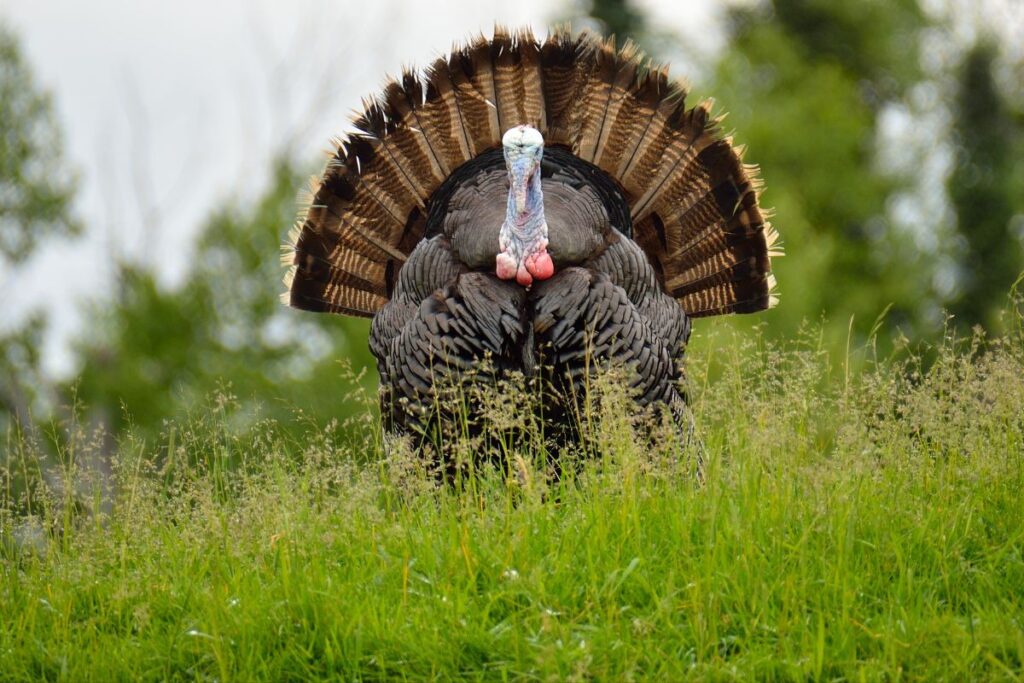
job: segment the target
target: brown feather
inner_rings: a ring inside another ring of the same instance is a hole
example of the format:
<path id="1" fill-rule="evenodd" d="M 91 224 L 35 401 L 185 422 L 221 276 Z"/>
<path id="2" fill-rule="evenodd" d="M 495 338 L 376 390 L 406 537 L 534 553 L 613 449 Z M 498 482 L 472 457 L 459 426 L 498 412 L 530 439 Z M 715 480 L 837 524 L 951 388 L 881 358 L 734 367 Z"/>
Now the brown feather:
<path id="1" fill-rule="evenodd" d="M 579 112 L 580 120 L 576 123 L 578 127 L 573 146 L 575 153 L 584 160 L 593 162 L 599 141 L 602 136 L 609 104 L 615 84 L 617 69 L 620 63 L 615 49 L 614 38 L 607 41 L 586 45 L 586 52 L 590 55 L 588 72 L 582 75 L 582 92 L 578 95 L 577 104 L 574 109 Z"/>
<path id="2" fill-rule="evenodd" d="M 481 120 L 480 125 L 473 130 L 477 153 L 486 149 L 501 138 L 503 131 L 492 68 L 492 58 L 491 45 L 482 35 L 467 48 L 465 64 L 469 66 L 467 77 L 472 89 L 467 94 L 476 99 L 486 115 Z"/>
<path id="3" fill-rule="evenodd" d="M 581 88 L 579 75 L 584 68 L 588 53 L 581 52 L 580 41 L 574 40 L 568 31 L 553 33 L 540 49 L 547 128 L 541 130 L 549 144 L 562 144 L 572 146 L 575 135 L 574 116 L 579 104 L 578 96 Z"/>
<path id="4" fill-rule="evenodd" d="M 548 145 L 563 145 L 607 172 L 624 192 L 633 218 L 633 233 L 664 286 L 692 316 L 759 310 L 774 304 L 771 257 L 780 255 L 776 232 L 766 223 L 758 205 L 756 168 L 742 164 L 742 151 L 720 136 L 708 102 L 687 110 L 685 85 L 669 80 L 667 68 L 650 64 L 630 42 L 617 50 L 613 41 L 557 28 L 542 44 L 528 31 L 511 32 L 499 26 L 490 41 L 480 37 L 435 61 L 421 77 L 409 72 L 388 83 L 379 97 L 369 100 L 354 123 L 359 132 L 337 145 L 286 256 L 290 304 L 301 308 L 370 316 L 386 302 L 389 290 L 408 255 L 424 235 L 426 210 L 436 189 L 462 164 L 498 145 L 505 129 L 523 123 L 538 127 Z"/>
<path id="5" fill-rule="evenodd" d="M 522 86 L 522 122 L 533 126 L 541 130 L 546 130 L 546 121 L 541 62 L 540 46 L 531 32 L 527 29 L 519 31 L 516 35 L 517 54 L 519 55 Z"/>
<path id="6" fill-rule="evenodd" d="M 523 102 L 525 95 L 520 51 L 514 47 L 513 37 L 504 28 L 498 27 L 490 44 L 495 101 L 499 124 L 498 128 L 501 132 L 513 126 L 527 123 Z"/>
<path id="7" fill-rule="evenodd" d="M 421 130 L 435 140 L 434 147 L 440 150 L 445 163 L 452 171 L 472 156 L 472 149 L 456 91 L 456 87 L 451 78 L 447 59 L 442 58 L 435 61 L 427 72 L 426 101 L 418 113 Z"/>

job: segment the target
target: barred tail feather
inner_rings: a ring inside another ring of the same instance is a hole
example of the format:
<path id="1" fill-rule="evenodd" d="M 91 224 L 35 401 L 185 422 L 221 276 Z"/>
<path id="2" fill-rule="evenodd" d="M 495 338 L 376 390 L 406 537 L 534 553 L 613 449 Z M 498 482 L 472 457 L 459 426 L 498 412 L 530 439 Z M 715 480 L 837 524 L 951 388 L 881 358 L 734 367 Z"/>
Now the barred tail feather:
<path id="1" fill-rule="evenodd" d="M 285 252 L 287 301 L 297 308 L 370 316 L 387 302 L 402 264 L 423 235 L 432 195 L 451 173 L 479 154 L 499 146 L 503 131 L 520 123 L 538 127 L 549 146 L 564 146 L 609 174 L 621 188 L 630 205 L 634 236 L 659 274 L 665 288 L 691 316 L 749 312 L 771 307 L 777 301 L 770 260 L 782 254 L 776 233 L 759 207 L 760 182 L 755 167 L 742 164 L 743 150 L 721 135 L 709 101 L 686 109 L 687 86 L 669 79 L 666 67 L 649 62 L 633 44 L 616 45 L 587 33 L 573 36 L 567 28 L 556 29 L 543 43 L 527 30 L 513 32 L 498 26 L 491 41 L 481 36 L 431 64 L 421 76 L 408 72 L 387 84 L 380 96 L 364 102 L 364 112 L 355 121 L 356 133 L 338 142 Z"/>

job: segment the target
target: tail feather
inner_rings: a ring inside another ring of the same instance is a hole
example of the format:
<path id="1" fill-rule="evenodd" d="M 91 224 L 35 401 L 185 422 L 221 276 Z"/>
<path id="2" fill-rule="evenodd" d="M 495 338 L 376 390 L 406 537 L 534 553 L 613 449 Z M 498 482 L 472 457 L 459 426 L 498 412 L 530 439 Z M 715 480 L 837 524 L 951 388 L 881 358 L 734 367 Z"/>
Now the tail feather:
<path id="1" fill-rule="evenodd" d="M 522 116 L 521 121 L 533 125 L 540 130 L 546 129 L 546 110 L 544 96 L 540 46 L 530 31 L 522 30 L 515 35 L 517 51 L 521 66 L 520 71 L 522 83 Z"/>
<path id="2" fill-rule="evenodd" d="M 752 313 L 770 308 L 777 304 L 776 284 L 774 276 L 768 275 L 765 279 L 765 288 L 754 287 L 750 282 L 746 283 L 730 282 L 718 284 L 685 297 L 681 302 L 690 317 L 703 317 L 736 313 Z"/>
<path id="3" fill-rule="evenodd" d="M 584 81 L 581 77 L 587 57 L 586 51 L 581 48 L 581 41 L 573 38 L 567 30 L 552 34 L 540 49 L 544 97 L 547 127 L 540 130 L 547 139 L 564 143 L 571 141 L 578 127 L 576 123 L 580 96 Z"/>
<path id="4" fill-rule="evenodd" d="M 529 122 L 535 126 L 539 111 L 531 112 L 532 116 L 527 113 L 526 90 L 524 77 L 527 72 L 523 62 L 524 55 L 513 35 L 500 27 L 495 30 L 495 34 L 490 46 L 492 75 L 495 93 L 495 101 L 501 132 L 514 124 L 508 122 Z"/>
<path id="5" fill-rule="evenodd" d="M 354 174 L 347 166 L 343 172 L 328 175 L 307 214 L 307 222 L 313 230 L 326 234 L 336 234 L 338 244 L 360 250 L 361 245 L 371 250 L 365 254 L 372 256 L 377 252 L 392 253 L 398 237 L 404 227 L 403 216 L 415 207 L 408 194 L 390 191 L 396 187 L 388 183 L 378 174 Z M 376 230 L 365 230 L 367 224 L 375 226 Z M 349 142 L 360 142 L 360 138 L 354 138 Z"/>
<path id="6" fill-rule="evenodd" d="M 465 123 L 457 93 L 457 87 L 453 81 L 447 59 L 442 58 L 435 61 L 427 71 L 427 86 L 424 106 L 418 110 L 420 129 L 436 141 L 434 147 L 440 151 L 446 165 L 452 169 L 456 168 L 467 159 L 472 157 L 472 144 Z"/>
<path id="7" fill-rule="evenodd" d="M 586 46 L 585 51 L 588 55 L 589 71 L 581 80 L 583 87 L 576 107 L 580 116 L 577 126 L 577 132 L 572 144 L 574 151 L 580 158 L 593 163 L 601 137 L 605 135 L 605 127 L 609 105 L 614 97 L 617 73 L 620 66 L 627 69 L 632 65 L 628 62 L 620 62 L 615 51 L 614 38 L 603 42 Z"/>
<path id="8" fill-rule="evenodd" d="M 489 148 L 492 140 L 500 140 L 503 130 L 492 68 L 492 54 L 489 42 L 482 36 L 470 46 L 466 55 L 468 60 L 463 60 L 463 66 L 468 68 L 466 75 L 472 90 L 469 94 L 476 100 L 484 115 L 481 118 L 480 125 L 473 128 L 475 146 L 478 153 Z"/>
<path id="9" fill-rule="evenodd" d="M 634 237 L 657 271 L 665 288 L 691 316 L 762 310 L 776 303 L 770 258 L 781 255 L 777 237 L 758 206 L 760 188 L 756 168 L 742 164 L 742 151 L 721 135 L 709 101 L 686 109 L 686 86 L 670 80 L 666 67 L 652 64 L 628 41 L 618 50 L 614 42 L 585 33 L 574 37 L 567 29 L 555 30 L 546 41 L 538 42 L 529 31 L 513 32 L 498 26 L 491 41 L 480 37 L 433 63 L 420 78 L 408 71 L 388 84 L 380 96 L 365 103 L 363 114 L 354 122 L 358 132 L 338 144 L 287 253 L 289 302 L 296 307 L 370 316 L 386 302 L 402 263 L 423 235 L 432 195 L 449 175 L 472 158 L 499 145 L 504 130 L 524 122 L 539 128 L 548 144 L 564 146 L 609 174 L 621 187 L 630 205 Z"/>
<path id="10" fill-rule="evenodd" d="M 660 130 L 660 144 L 648 150 L 638 169 L 642 175 L 626 177 L 637 184 L 636 192 L 641 195 L 631 207 L 634 220 L 640 219 L 660 204 L 661 197 L 674 185 L 673 181 L 688 169 L 704 146 L 711 143 L 713 139 L 705 132 L 710 108 L 709 103 L 704 103 L 690 110 L 685 110 L 685 99 L 680 99 L 679 103 L 669 111 Z M 655 156 L 651 154 L 660 150 Z"/>
<path id="11" fill-rule="evenodd" d="M 636 83 L 643 66 L 637 57 L 639 53 L 634 44 L 627 42 L 621 52 L 621 60 L 617 65 L 617 70 L 611 86 L 598 140 L 594 152 L 593 163 L 615 176 L 621 159 L 627 150 L 632 151 L 639 137 L 630 145 L 631 134 L 638 129 L 644 130 L 650 117 L 646 115 L 646 105 L 637 98 Z"/>
<path id="12" fill-rule="evenodd" d="M 665 281 L 665 290 L 675 296 L 681 296 L 696 289 L 695 285 L 706 283 L 720 273 L 728 271 L 733 265 L 744 263 L 754 263 L 756 268 L 763 269 L 767 266 L 763 248 L 754 241 L 739 239 L 725 244 L 715 251 L 708 250 L 699 262 L 680 272 L 674 277 Z"/>
<path id="13" fill-rule="evenodd" d="M 427 154 L 432 174 L 430 185 L 443 181 L 453 169 L 449 167 L 443 154 L 444 140 L 432 140 L 437 132 L 423 123 L 419 112 L 427 110 L 423 83 L 407 70 L 403 75 L 401 91 L 395 91 L 395 100 L 392 106 L 392 117 L 408 120 L 413 139 L 420 143 L 422 152 Z"/>

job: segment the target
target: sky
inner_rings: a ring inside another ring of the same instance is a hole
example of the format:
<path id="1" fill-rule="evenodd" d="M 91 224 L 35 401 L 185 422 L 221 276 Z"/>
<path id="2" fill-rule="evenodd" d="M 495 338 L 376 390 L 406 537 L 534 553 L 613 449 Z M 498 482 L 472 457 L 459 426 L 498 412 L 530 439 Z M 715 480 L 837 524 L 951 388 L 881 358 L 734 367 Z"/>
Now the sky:
<path id="1" fill-rule="evenodd" d="M 0 321 L 0 332 L 40 307 L 49 314 L 51 325 L 43 365 L 51 376 L 66 376 L 76 368 L 68 343 L 81 328 L 89 302 L 100 302 L 109 293 L 117 259 L 129 259 L 154 265 L 163 286 L 175 287 L 188 271 L 193 242 L 210 211 L 222 202 L 242 202 L 260 195 L 270 159 L 283 149 L 294 149 L 298 160 L 315 159 L 333 136 L 345 131 L 349 113 L 359 107 L 361 97 L 377 90 L 386 75 L 409 65 L 423 65 L 471 33 L 489 33 L 496 22 L 513 26 L 530 25 L 543 35 L 547 26 L 573 13 L 570 5 L 549 0 L 433 0 L 429 3 L 394 0 L 351 1 L 299 0 L 181 0 L 173 3 L 131 0 L 0 0 L 0 18 L 17 31 L 38 84 L 52 93 L 64 137 L 65 156 L 81 179 L 75 210 L 87 228 L 83 237 L 49 243 L 17 273 L 0 273 L 0 281 L 17 278 L 18 286 Z M 680 54 L 712 54 L 721 49 L 723 4 L 715 0 L 637 0 L 655 26 L 682 36 Z M 692 79 L 695 66 L 681 57 L 672 73 Z"/>

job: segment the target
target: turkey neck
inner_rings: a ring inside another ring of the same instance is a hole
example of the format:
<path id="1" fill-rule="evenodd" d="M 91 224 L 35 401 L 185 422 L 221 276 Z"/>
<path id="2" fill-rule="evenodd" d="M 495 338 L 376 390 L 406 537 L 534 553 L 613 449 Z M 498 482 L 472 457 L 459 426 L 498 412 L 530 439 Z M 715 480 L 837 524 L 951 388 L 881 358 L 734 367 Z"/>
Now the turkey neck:
<path id="1" fill-rule="evenodd" d="M 546 224 L 544 211 L 540 164 L 528 159 L 518 159 L 509 166 L 509 192 L 507 206 L 506 222 L 518 239 L 523 240 L 537 234 L 546 235 Z M 519 164 L 523 168 L 516 168 Z M 529 170 L 526 166 L 533 166 Z"/>

